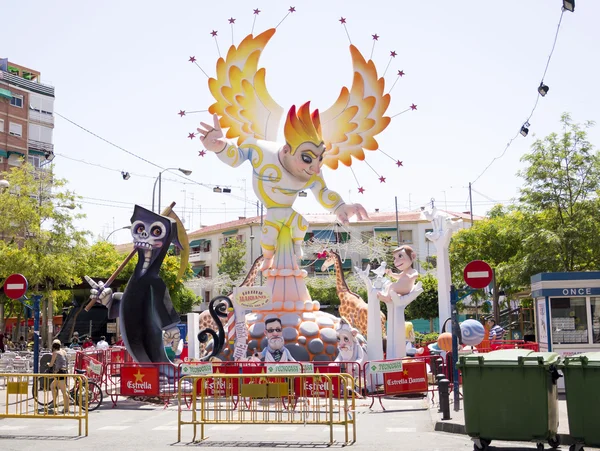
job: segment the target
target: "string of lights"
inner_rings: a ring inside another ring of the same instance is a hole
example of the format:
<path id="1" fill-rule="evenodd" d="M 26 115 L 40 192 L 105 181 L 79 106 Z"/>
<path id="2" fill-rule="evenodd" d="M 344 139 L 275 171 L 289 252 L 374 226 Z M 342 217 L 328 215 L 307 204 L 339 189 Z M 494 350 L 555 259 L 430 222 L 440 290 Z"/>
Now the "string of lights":
<path id="1" fill-rule="evenodd" d="M 473 181 L 471 184 L 476 183 L 496 161 L 502 158 L 506 153 L 514 140 L 521 134 L 524 138 L 529 134 L 530 121 L 538 105 L 540 97 L 545 97 L 549 90 L 549 87 L 544 82 L 555 48 L 561 25 L 563 16 L 565 11 L 574 12 L 575 4 L 575 0 L 563 0 L 563 5 L 554 38 L 553 43 L 537 92 L 535 103 L 529 115 L 521 127 L 518 133 L 509 140 L 501 154 L 493 159 Z"/>
<path id="2" fill-rule="evenodd" d="M 149 164 L 163 171 L 167 169 L 126 149 L 95 133 L 79 124 L 55 111 L 54 114 L 55 114 L 73 125 L 81 129 L 95 137 L 124 152 Z M 182 179 L 186 180 L 189 184 L 202 186 L 215 192 L 220 192 L 214 190 L 219 186 L 202 183 L 175 172 L 173 174 Z M 229 191 L 223 190 L 222 192 L 229 195 L 230 197 L 245 203 L 255 206 L 257 201 L 232 194 L 230 188 Z M 125 180 L 129 179 L 130 173 L 119 170 L 122 174 Z M 96 166 L 101 167 L 104 169 L 109 169 L 98 165 Z"/>

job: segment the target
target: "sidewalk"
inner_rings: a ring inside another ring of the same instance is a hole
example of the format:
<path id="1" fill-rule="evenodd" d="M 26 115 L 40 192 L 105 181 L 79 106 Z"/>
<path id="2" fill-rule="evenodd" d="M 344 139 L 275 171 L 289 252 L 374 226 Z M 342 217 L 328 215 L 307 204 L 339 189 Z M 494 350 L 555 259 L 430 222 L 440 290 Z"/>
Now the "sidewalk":
<path id="1" fill-rule="evenodd" d="M 454 406 L 451 395 L 450 406 L 450 420 L 442 420 L 442 413 L 438 412 L 439 404 L 431 405 L 429 410 L 434 424 L 435 431 L 459 434 L 466 434 L 465 429 L 465 423 L 463 407 L 463 401 L 461 398 L 460 411 L 454 411 Z M 569 428 L 566 401 L 562 395 L 559 400 L 559 424 L 558 431 L 560 438 L 561 444 L 566 446 L 576 443 L 569 434 Z"/>

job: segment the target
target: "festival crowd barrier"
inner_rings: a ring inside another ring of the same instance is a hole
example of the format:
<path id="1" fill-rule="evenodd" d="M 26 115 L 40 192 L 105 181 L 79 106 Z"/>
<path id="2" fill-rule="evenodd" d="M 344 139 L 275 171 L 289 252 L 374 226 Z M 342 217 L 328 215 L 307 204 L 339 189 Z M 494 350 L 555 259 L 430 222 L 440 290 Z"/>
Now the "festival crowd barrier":
<path id="1" fill-rule="evenodd" d="M 230 424 L 325 425 L 329 427 L 329 445 L 334 443 L 333 426 L 338 425 L 344 426 L 345 444 L 354 443 L 356 439 L 354 378 L 349 374 L 339 373 L 314 373 L 280 374 L 297 368 L 298 364 L 290 363 L 268 365 L 266 374 L 259 366 L 255 367 L 260 373 L 255 374 L 247 373 L 242 374 L 214 373 L 203 375 L 185 375 L 180 378 L 178 389 L 179 408 L 178 413 L 178 441 L 181 441 L 182 426 L 193 426 L 193 441 L 196 441 L 198 425 L 200 427 L 200 440 L 206 439 L 204 427 L 211 424 Z M 187 397 L 190 401 L 190 409 L 184 409 L 182 404 Z M 195 370 L 209 371 L 208 367 L 197 366 Z M 349 425 L 352 429 L 352 441 L 349 440 Z"/>
<path id="2" fill-rule="evenodd" d="M 0 400 L 0 419 L 8 418 L 31 419 L 45 419 L 74 420 L 78 421 L 79 427 L 78 435 L 82 436 L 82 422 L 85 426 L 84 435 L 88 436 L 88 399 L 86 395 L 88 391 L 88 384 L 86 376 L 70 374 L 61 374 L 60 377 L 64 377 L 70 397 L 70 403 L 69 410 L 65 412 L 62 393 L 59 389 L 57 399 L 62 408 L 54 406 L 51 388 L 51 381 L 57 375 L 51 374 L 40 374 L 24 373 L 18 374 L 13 373 L 9 374 L 0 374 L 0 386 L 4 386 L 6 390 L 6 396 L 4 400 Z"/>

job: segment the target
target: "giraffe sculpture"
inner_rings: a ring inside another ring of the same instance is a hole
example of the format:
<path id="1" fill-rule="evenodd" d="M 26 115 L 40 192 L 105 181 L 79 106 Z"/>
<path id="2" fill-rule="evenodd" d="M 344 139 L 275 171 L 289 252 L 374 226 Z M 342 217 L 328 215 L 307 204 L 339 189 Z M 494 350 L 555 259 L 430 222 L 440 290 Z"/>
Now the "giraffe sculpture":
<path id="1" fill-rule="evenodd" d="M 240 287 L 252 286 L 253 285 L 258 274 L 261 266 L 264 259 L 261 254 L 254 262 L 251 267 L 244 281 L 240 285 Z M 207 309 L 200 314 L 199 321 L 199 326 L 201 331 L 206 329 L 210 329 L 217 330 L 217 326 Z M 220 319 L 224 327 L 225 327 L 227 320 L 226 316 Z M 229 297 L 233 296 L 231 292 L 228 296 Z M 202 343 L 201 346 L 202 349 Z"/>
<path id="2" fill-rule="evenodd" d="M 328 249 L 326 258 L 321 267 L 322 272 L 333 265 L 335 269 L 336 277 L 336 288 L 337 294 L 340 300 L 339 315 L 342 317 L 347 318 L 351 325 L 360 331 L 360 333 L 366 336 L 367 332 L 368 316 L 368 304 L 357 294 L 350 290 L 345 280 L 342 267 L 342 262 L 338 253 Z M 381 312 L 382 331 L 386 331 L 386 319 L 385 314 Z"/>

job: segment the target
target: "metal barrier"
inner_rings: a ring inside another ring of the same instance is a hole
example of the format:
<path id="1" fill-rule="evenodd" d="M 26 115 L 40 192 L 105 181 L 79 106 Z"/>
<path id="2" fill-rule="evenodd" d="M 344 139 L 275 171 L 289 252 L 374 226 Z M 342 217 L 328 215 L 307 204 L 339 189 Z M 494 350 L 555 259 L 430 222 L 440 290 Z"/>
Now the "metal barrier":
<path id="1" fill-rule="evenodd" d="M 36 374 L 24 373 L 18 374 L 12 373 L 10 374 L 0 374 L 0 378 L 6 387 L 6 396 L 3 403 L 0 399 L 0 418 L 59 419 L 77 420 L 79 424 L 79 435 L 82 436 L 82 422 L 85 422 L 85 436 L 88 436 L 88 382 L 86 376 L 70 374 Z M 52 390 L 52 380 L 57 377 L 64 378 L 69 399 L 69 409 L 66 411 L 62 391 L 57 388 L 57 397 L 58 405 L 55 405 Z"/>
<path id="2" fill-rule="evenodd" d="M 196 441 L 197 426 L 200 426 L 201 441 L 206 439 L 204 427 L 210 424 L 278 424 L 325 425 L 329 426 L 330 437 L 329 444 L 334 444 L 333 425 L 344 425 L 345 437 L 345 444 L 354 443 L 356 439 L 354 378 L 350 375 L 342 373 L 329 374 L 319 373 L 274 376 L 264 374 L 215 374 L 196 376 L 181 376 L 178 388 L 178 439 L 180 443 L 182 426 L 187 425 L 193 426 L 193 441 Z M 185 396 L 191 396 L 191 410 L 185 409 L 183 405 Z M 352 441 L 349 440 L 349 425 L 352 425 Z"/>

